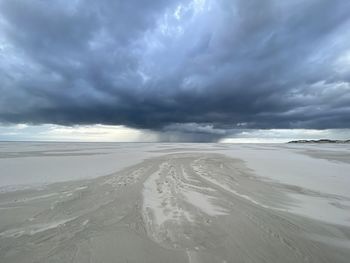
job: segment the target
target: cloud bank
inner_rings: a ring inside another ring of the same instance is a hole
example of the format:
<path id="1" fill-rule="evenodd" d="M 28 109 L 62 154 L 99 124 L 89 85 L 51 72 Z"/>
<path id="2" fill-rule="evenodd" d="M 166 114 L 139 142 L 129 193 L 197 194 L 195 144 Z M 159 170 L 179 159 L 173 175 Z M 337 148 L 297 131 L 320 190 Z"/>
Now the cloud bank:
<path id="1" fill-rule="evenodd" d="M 189 140 L 210 141 L 217 140 L 243 129 L 335 129 L 350 128 L 350 2 L 346 0 L 288 0 L 284 1 L 272 0 L 184 0 L 124 1 L 100 0 L 48 1 L 0 0 L 0 123 L 7 124 L 27 123 L 32 124 L 85 125 L 119 125 L 158 132 L 163 140 L 177 140 L 185 135 Z"/>

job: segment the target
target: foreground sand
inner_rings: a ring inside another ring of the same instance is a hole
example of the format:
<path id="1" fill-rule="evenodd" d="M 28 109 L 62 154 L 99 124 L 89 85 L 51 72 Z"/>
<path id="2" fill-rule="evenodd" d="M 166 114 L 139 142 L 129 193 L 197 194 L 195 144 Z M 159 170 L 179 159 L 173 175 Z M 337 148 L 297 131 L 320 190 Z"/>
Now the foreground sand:
<path id="1" fill-rule="evenodd" d="M 350 201 L 349 197 L 329 194 L 258 177 L 242 160 L 229 157 L 222 154 L 193 151 L 185 151 L 181 153 L 166 154 L 148 159 L 138 164 L 109 175 L 93 179 L 51 184 L 42 188 L 0 193 L 0 262 L 165 262 L 349 262 L 350 254 L 350 227 L 345 224 L 333 224 L 294 213 L 295 200 L 290 196 L 296 195 L 325 198 L 347 213 L 350 207 L 340 205 Z"/>

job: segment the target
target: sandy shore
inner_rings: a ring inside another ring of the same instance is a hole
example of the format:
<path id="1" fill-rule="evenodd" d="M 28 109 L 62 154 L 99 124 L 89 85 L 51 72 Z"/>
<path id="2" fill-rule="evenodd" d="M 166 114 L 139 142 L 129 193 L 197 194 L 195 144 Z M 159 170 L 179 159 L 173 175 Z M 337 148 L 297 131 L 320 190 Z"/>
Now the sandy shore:
<path id="1" fill-rule="evenodd" d="M 0 193 L 0 262 L 196 262 L 348 262 L 350 255 L 350 227 L 346 222 L 337 224 L 298 213 L 298 199 L 293 196 L 325 199 L 350 219 L 349 208 L 350 198 L 344 195 L 331 194 L 260 177 L 243 160 L 216 153 L 204 152 L 192 148 L 180 153 L 164 153 L 109 175 L 91 179 L 54 183 L 40 188 Z"/>

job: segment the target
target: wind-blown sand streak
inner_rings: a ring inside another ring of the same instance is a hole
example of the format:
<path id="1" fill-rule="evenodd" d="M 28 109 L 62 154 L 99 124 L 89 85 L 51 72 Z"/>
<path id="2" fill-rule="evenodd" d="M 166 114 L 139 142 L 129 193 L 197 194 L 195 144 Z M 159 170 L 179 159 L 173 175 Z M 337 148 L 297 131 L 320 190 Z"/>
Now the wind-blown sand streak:
<path id="1" fill-rule="evenodd" d="M 0 256 L 1 262 L 140 262 L 347 262 L 350 255 L 350 227 L 327 223 L 295 214 L 293 210 L 294 201 L 287 193 L 305 195 L 309 193 L 304 189 L 261 179 L 248 169 L 243 161 L 212 153 L 187 152 L 179 154 L 171 154 L 153 158 L 114 174 L 93 179 L 53 184 L 38 190 L 25 190 L 0 194 Z"/>

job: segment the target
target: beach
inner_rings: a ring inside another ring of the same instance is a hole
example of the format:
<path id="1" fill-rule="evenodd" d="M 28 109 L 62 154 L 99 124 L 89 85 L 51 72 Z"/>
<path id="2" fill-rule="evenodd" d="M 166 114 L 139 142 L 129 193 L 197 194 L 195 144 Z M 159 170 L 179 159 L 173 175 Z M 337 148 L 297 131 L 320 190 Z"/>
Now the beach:
<path id="1" fill-rule="evenodd" d="M 348 262 L 350 250 L 350 145 L 332 145 L 242 144 L 98 143 L 8 143 L 0 143 L 0 262 L 136 262 Z"/>

